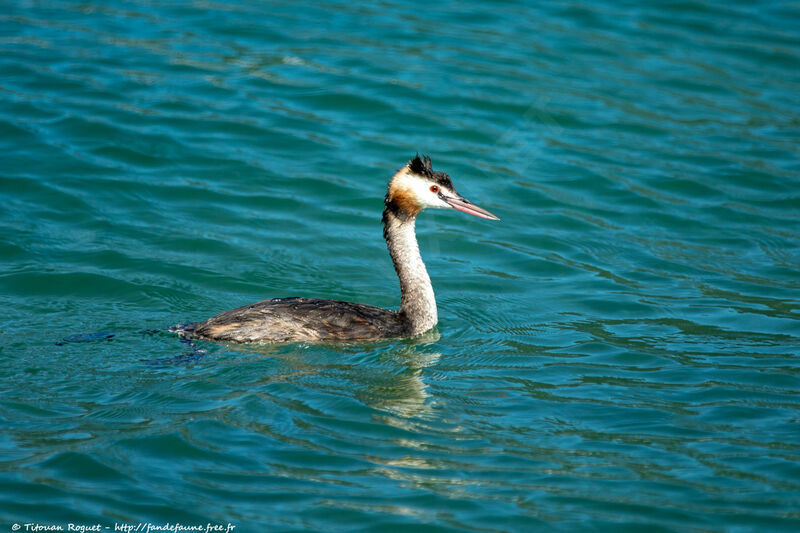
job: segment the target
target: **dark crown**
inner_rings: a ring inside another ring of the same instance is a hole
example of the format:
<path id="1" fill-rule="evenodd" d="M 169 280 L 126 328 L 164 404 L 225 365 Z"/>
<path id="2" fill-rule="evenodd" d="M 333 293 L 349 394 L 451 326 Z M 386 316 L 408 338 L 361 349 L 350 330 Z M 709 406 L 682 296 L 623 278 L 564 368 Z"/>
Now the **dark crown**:
<path id="1" fill-rule="evenodd" d="M 435 171 L 432 168 L 431 161 L 429 157 L 425 155 L 420 156 L 418 153 L 408 164 L 408 167 L 411 172 L 436 182 L 438 184 L 455 191 L 454 187 L 450 178 L 445 172 Z"/>

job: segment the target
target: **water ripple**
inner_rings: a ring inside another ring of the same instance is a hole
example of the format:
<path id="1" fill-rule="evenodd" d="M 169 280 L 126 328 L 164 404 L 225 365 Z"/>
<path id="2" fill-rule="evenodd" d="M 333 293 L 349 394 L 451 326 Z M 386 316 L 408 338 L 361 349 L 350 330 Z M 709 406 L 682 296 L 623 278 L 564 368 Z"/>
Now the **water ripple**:
<path id="1" fill-rule="evenodd" d="M 395 2 L 368 4 L 221 3 L 100 5 L 47 0 L 0 8 L 0 141 L 5 155 L 0 171 L 0 299 L 7 311 L 0 321 L 0 355 L 5 373 L 0 390 L 0 514 L 7 523 L 232 523 L 241 529 L 498 531 L 655 528 L 666 531 L 796 531 L 800 448 L 798 436 L 798 238 L 798 16 L 786 2 L 730 5 L 703 1 L 656 5 L 504 3 L 487 7 L 437 3 L 416 10 Z M 429 153 L 465 196 L 501 215 L 494 225 L 441 212 L 419 217 L 419 240 L 439 301 L 439 329 L 420 339 L 348 346 L 230 346 L 182 344 L 163 328 L 267 297 L 305 295 L 397 306 L 398 286 L 380 235 L 380 211 L 387 178 L 415 151 Z"/>

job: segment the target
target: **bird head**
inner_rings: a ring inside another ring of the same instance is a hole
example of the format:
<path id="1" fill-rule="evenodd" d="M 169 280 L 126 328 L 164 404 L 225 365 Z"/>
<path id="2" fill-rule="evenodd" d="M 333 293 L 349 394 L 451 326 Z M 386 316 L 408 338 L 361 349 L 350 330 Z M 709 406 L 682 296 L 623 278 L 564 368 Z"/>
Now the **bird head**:
<path id="1" fill-rule="evenodd" d="M 391 207 L 407 217 L 415 217 L 421 210 L 429 208 L 444 209 L 453 209 L 482 218 L 493 220 L 500 220 L 497 216 L 467 200 L 457 192 L 449 176 L 444 172 L 432 170 L 430 157 L 417 155 L 395 174 L 389 184 L 386 200 L 387 207 Z"/>

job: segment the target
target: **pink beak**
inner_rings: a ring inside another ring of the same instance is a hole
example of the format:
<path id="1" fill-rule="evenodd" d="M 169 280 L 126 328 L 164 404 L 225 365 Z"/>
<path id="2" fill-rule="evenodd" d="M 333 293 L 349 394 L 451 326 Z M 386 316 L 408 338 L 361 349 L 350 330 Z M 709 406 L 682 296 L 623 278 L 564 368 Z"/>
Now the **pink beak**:
<path id="1" fill-rule="evenodd" d="M 498 217 L 486 210 L 476 205 L 462 197 L 450 197 L 442 195 L 442 199 L 455 209 L 463 212 L 472 215 L 482 218 L 493 220 L 500 220 Z"/>

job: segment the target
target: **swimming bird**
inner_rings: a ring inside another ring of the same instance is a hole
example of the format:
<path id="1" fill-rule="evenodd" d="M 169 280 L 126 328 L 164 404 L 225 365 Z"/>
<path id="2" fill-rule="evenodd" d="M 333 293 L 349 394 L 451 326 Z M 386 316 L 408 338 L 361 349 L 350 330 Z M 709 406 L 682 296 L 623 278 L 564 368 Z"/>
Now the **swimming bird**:
<path id="1" fill-rule="evenodd" d="M 183 335 L 220 342 L 253 343 L 320 342 L 365 341 L 386 338 L 414 337 L 433 328 L 438 322 L 437 306 L 430 279 L 420 254 L 415 232 L 416 216 L 426 208 L 453 209 L 485 219 L 500 220 L 495 215 L 467 200 L 457 192 L 449 176 L 443 172 L 433 170 L 429 157 L 418 155 L 394 174 L 388 186 L 382 220 L 384 237 L 400 283 L 401 303 L 398 311 L 357 303 L 334 300 L 294 297 L 265 300 L 218 314 L 205 321 L 184 326 L 179 330 Z"/>

